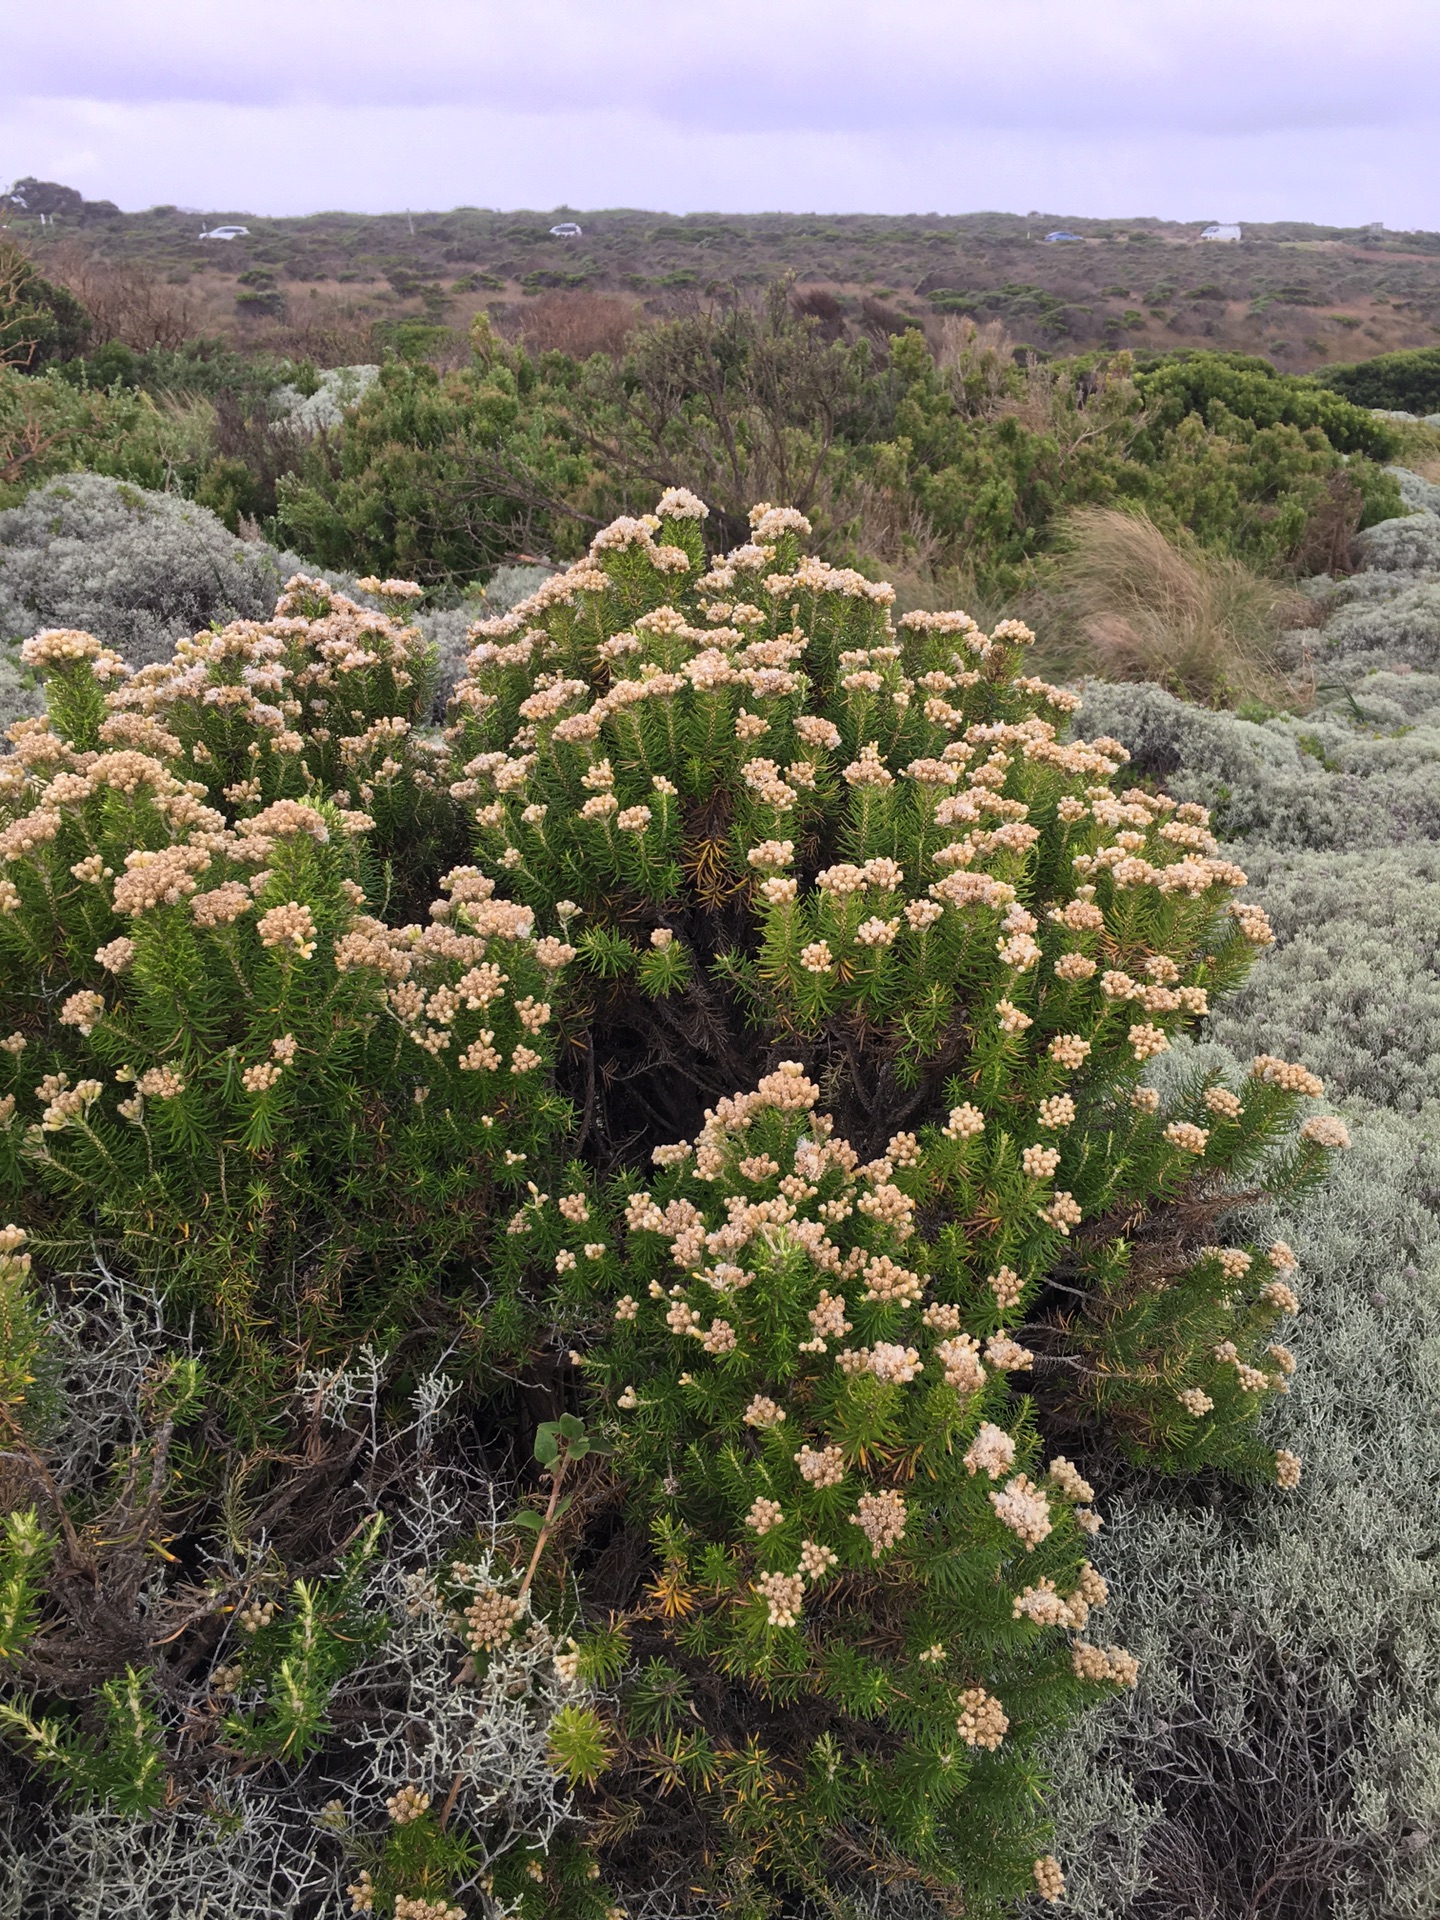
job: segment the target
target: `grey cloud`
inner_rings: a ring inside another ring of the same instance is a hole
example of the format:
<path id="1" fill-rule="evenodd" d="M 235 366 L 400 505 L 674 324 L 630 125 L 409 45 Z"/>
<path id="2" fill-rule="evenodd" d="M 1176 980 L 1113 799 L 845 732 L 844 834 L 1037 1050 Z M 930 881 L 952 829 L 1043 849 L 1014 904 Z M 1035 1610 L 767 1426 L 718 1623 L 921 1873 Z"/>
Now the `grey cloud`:
<path id="1" fill-rule="evenodd" d="M 124 107 L 62 102 L 25 104 L 0 119 L 0 178 L 32 171 L 135 208 L 170 201 L 220 212 L 303 213 L 330 206 L 362 211 L 480 204 L 495 207 L 634 206 L 682 212 L 696 209 L 901 212 L 1044 208 L 1055 216 L 1161 214 L 1175 218 L 1305 219 L 1351 224 L 1380 219 L 1393 227 L 1434 226 L 1434 139 L 1426 129 L 1397 127 L 1382 140 L 1368 130 L 1225 137 L 1113 127 L 1044 136 L 1004 128 L 978 138 L 968 127 L 880 134 L 732 133 L 677 126 L 615 105 L 559 114 L 323 104 L 300 110 L 195 105 Z"/>
<path id="2" fill-rule="evenodd" d="M 32 8 L 9 25 L 4 92 L 102 102 L 279 106 L 463 107 L 564 116 L 610 103 L 674 126 L 733 132 L 877 133 L 931 128 L 1123 133 L 1141 128 L 1216 134 L 1378 127 L 1433 114 L 1440 69 L 1440 13 L 1426 0 L 1380 0 L 1366 11 L 1324 0 L 1012 0 L 1002 8 L 987 0 L 734 0 L 722 15 L 643 0 L 622 7 L 588 0 L 469 0 L 311 0 L 306 6 L 256 0 L 239 13 L 172 0 L 133 0 L 123 8 L 78 0 L 57 15 Z"/>

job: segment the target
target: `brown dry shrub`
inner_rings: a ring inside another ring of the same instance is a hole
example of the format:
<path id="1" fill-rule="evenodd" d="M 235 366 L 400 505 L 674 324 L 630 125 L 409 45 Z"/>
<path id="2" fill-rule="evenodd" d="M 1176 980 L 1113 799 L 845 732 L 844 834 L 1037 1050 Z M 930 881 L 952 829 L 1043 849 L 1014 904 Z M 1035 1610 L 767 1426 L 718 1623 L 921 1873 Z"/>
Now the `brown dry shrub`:
<path id="1" fill-rule="evenodd" d="M 862 297 L 860 309 L 862 332 L 879 346 L 885 349 L 891 337 L 903 334 L 907 329 L 920 327 L 920 323 L 917 319 L 873 296 L 867 295 Z"/>
<path id="2" fill-rule="evenodd" d="M 1300 541 L 1291 558 L 1291 563 L 1299 576 L 1324 573 L 1342 575 L 1352 571 L 1356 563 L 1355 538 L 1363 518 L 1365 503 L 1360 487 L 1348 473 L 1339 472 L 1332 475 L 1320 500 L 1310 514 Z"/>
<path id="3" fill-rule="evenodd" d="M 319 294 L 310 298 L 289 300 L 283 319 L 246 326 L 245 336 L 248 347 L 295 360 L 307 359 L 323 369 L 372 362 L 380 357 L 374 330 L 374 315 L 361 303 L 349 298 Z"/>
<path id="4" fill-rule="evenodd" d="M 822 339 L 831 341 L 843 338 L 846 332 L 846 312 L 842 301 L 832 292 L 824 288 L 806 288 L 792 293 L 792 307 L 798 318 L 813 320 Z"/>
<path id="5" fill-rule="evenodd" d="M 1088 506 L 1070 513 L 1061 526 L 1059 554 L 1035 612 L 1045 632 L 1047 652 L 1066 670 L 1112 680 L 1153 681 L 1182 697 L 1212 705 L 1229 705 L 1246 698 L 1293 704 L 1305 691 L 1285 676 L 1280 637 L 1284 631 L 1313 623 L 1312 603 L 1280 583 L 1257 574 L 1235 558 L 1210 551 L 1182 534 L 1172 539 L 1142 514 Z"/>
<path id="6" fill-rule="evenodd" d="M 154 274 L 138 263 L 107 261 L 73 244 L 63 244 L 45 257 L 45 273 L 80 299 L 91 319 L 91 345 L 116 341 L 139 353 L 155 348 L 174 351 L 200 331 L 198 308 L 182 289 L 159 281 Z"/>
<path id="7" fill-rule="evenodd" d="M 554 291 L 541 296 L 523 310 L 520 321 L 520 334 L 530 351 L 560 351 L 582 360 L 599 352 L 617 358 L 624 352 L 630 336 L 645 319 L 638 303 L 622 296 L 588 292 Z"/>

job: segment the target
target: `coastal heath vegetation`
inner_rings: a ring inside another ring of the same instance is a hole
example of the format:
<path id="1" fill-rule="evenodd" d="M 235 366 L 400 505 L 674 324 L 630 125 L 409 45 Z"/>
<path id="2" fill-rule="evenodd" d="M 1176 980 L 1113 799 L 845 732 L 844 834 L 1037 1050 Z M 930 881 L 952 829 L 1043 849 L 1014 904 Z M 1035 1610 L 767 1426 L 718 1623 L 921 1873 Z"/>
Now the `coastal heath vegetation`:
<path id="1" fill-rule="evenodd" d="M 139 669 L 78 628 L 42 629 L 21 649 L 46 708 L 13 724 L 0 774 L 0 1174 L 5 1530 L 0 1546 L 0 1697 L 13 1884 L 62 1913 L 115 1910 L 170 1861 L 183 1887 L 243 1871 L 280 1912 L 603 1917 L 688 1902 L 756 1915 L 848 1899 L 876 1876 L 973 1915 L 1064 1894 L 1044 1809 L 1044 1746 L 1089 1706 L 1130 1694 L 1138 1661 L 1100 1626 L 1109 1588 L 1093 1562 L 1106 1499 L 1136 1474 L 1221 1475 L 1275 1503 L 1302 1483 L 1302 1454 L 1270 1437 L 1271 1409 L 1291 1393 L 1300 1263 L 1283 1236 L 1245 1236 L 1241 1208 L 1302 1200 L 1349 1138 L 1308 1068 L 1268 1050 L 1222 1071 L 1182 1045 L 1274 937 L 1200 804 L 1125 778 L 1117 739 L 1068 737 L 1077 697 L 1031 673 L 1028 627 L 894 607 L 891 588 L 811 554 L 806 516 L 761 502 L 714 552 L 698 497 L 673 487 L 508 612 L 479 622 L 442 730 L 431 726 L 437 663 L 408 580 L 290 578 L 272 616 L 216 623 Z"/>
<path id="2" fill-rule="evenodd" d="M 1029 587 L 1070 509 L 1106 505 L 1149 515 L 1169 536 L 1186 527 L 1205 545 L 1265 572 L 1313 571 L 1343 553 L 1356 528 L 1401 511 L 1385 465 L 1408 430 L 1255 356 L 1195 350 L 1137 355 L 1111 342 L 1058 357 L 1009 337 L 994 319 L 896 313 L 858 328 L 814 295 L 781 280 L 764 290 L 718 286 L 652 312 L 613 299 L 600 332 L 550 323 L 550 309 L 568 298 L 588 309 L 605 296 L 546 292 L 518 330 L 477 313 L 468 333 L 404 323 L 351 346 L 348 358 L 386 366 L 335 424 L 305 411 L 329 358 L 241 349 L 218 338 L 136 332 L 95 293 L 83 352 L 0 373 L 0 502 L 81 466 L 187 496 L 327 568 L 409 576 L 451 597 L 522 553 L 569 561 L 615 513 L 635 513 L 669 485 L 697 484 L 713 507 L 717 540 L 740 541 L 752 499 L 788 499 L 810 516 L 824 558 L 897 580 L 908 603 L 929 604 L 952 577 L 988 608 Z"/>

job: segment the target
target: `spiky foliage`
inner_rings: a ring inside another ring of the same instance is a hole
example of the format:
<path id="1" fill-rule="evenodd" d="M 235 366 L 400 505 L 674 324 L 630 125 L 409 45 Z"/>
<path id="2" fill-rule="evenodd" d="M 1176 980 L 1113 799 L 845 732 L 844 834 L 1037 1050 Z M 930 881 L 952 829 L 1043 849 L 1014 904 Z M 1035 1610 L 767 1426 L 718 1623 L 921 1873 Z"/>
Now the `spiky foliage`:
<path id="1" fill-rule="evenodd" d="M 77 1286 L 66 1309 L 39 1312 L 44 1390 L 11 1402 L 5 1483 L 33 1491 L 44 1514 L 17 1508 L 0 1531 L 0 1833 L 0 1904 L 39 1903 L 58 1917 L 129 1911 L 178 1916 L 201 1905 L 229 1920 L 257 1910 L 311 1919 L 350 1910 L 346 1887 L 369 1892 L 375 1913 L 404 1912 L 404 1899 L 444 1901 L 492 1884 L 506 1905 L 539 1915 L 558 1886 L 573 1913 L 599 1920 L 612 1899 L 579 1844 L 569 1781 L 594 1764 L 596 1680 L 616 1678 L 615 1650 L 567 1639 L 527 1609 L 522 1568 L 532 1540 L 494 1520 L 495 1487 L 467 1459 L 458 1380 L 434 1371 L 409 1378 L 368 1349 L 350 1366 L 302 1374 L 297 1446 L 309 1459 L 276 1473 L 228 1436 L 225 1397 L 204 1379 L 195 1338 L 164 1332 L 155 1298 L 115 1280 Z M 180 1554 L 199 1556 L 203 1580 Z"/>
<path id="2" fill-rule="evenodd" d="M 1218 856 L 1202 809 L 1109 784 L 1125 754 L 1114 742 L 1058 744 L 1053 721 L 1069 697 L 1016 671 L 1029 633 L 1012 623 L 987 637 L 961 616 L 886 616 L 887 590 L 800 557 L 798 515 L 757 509 L 754 541 L 701 576 L 696 503 L 675 494 L 653 520 L 612 527 L 585 563 L 481 635 L 455 730 L 483 865 L 538 905 L 562 893 L 593 1001 L 585 1102 L 603 1156 L 624 1157 L 627 1135 L 694 1110 L 737 1066 L 760 1071 L 758 1092 L 715 1098 L 694 1141 L 662 1143 L 655 1189 L 629 1190 L 616 1330 L 586 1363 L 618 1414 L 624 1476 L 653 1542 L 648 1628 L 667 1706 L 651 1713 L 643 1672 L 619 1804 L 644 1780 L 686 1800 L 724 1874 L 816 1887 L 854 1845 L 994 1902 L 1030 1877 L 1038 1843 L 1023 1754 L 1080 1692 L 1128 1676 L 1126 1659 L 1061 1642 L 1086 1615 L 1081 1525 L 1065 1518 L 1084 1479 L 1061 1459 L 1047 1490 L 1029 1403 L 1010 1397 L 1007 1374 L 1037 1371 L 1050 1424 L 1102 1419 L 1135 1456 L 1175 1471 L 1213 1463 L 1274 1483 L 1299 1471 L 1258 1436 L 1262 1400 L 1285 1387 L 1289 1356 L 1270 1339 L 1293 1300 L 1278 1275 L 1286 1254 L 1204 1244 L 1245 1179 L 1303 1188 L 1344 1133 L 1319 1127 L 1282 1146 L 1316 1080 L 1263 1057 L 1241 1093 L 1197 1081 L 1162 1110 L 1140 1072 L 1270 938 L 1263 912 L 1228 905 L 1244 874 Z M 1011 1716 L 1016 1730 L 1002 1759 L 964 1751 Z M 640 1070 L 616 1091 L 605 1068 L 624 1034 Z M 958 1645 L 962 1670 L 926 1671 L 920 1653 Z M 563 1251 L 554 1257 L 563 1292 L 584 1274 Z"/>
<path id="3" fill-rule="evenodd" d="M 488 1470 L 541 1483 L 507 1534 L 513 1567 L 454 1548 L 414 1598 L 470 1643 L 456 1685 L 540 1691 L 547 1776 L 588 1807 L 592 1860 L 568 1808 L 533 1845 L 474 1790 L 475 1711 L 439 1715 L 428 1785 L 390 1810 L 401 1837 L 356 1842 L 358 1902 L 403 1916 L 470 1894 L 525 1912 L 601 1913 L 606 1889 L 673 1877 L 757 1912 L 879 1868 L 964 1897 L 973 1915 L 1063 1883 L 1044 1846 L 1035 1745 L 1043 1732 L 1133 1674 L 1127 1655 L 1077 1639 L 1104 1590 L 1084 1558 L 1096 1517 L 1066 1436 L 1176 1472 L 1205 1465 L 1288 1486 L 1300 1462 L 1265 1445 L 1259 1409 L 1286 1384 L 1284 1250 L 1220 1245 L 1217 1223 L 1244 1191 L 1303 1188 L 1345 1136 L 1335 1119 L 1294 1120 L 1320 1083 L 1263 1054 L 1241 1090 L 1198 1079 L 1162 1102 L 1141 1075 L 1243 972 L 1270 932 L 1195 806 L 1116 782 L 1122 747 L 1059 738 L 1074 698 L 1023 672 L 1028 629 L 927 613 L 891 622 L 889 589 L 805 557 L 801 515 L 761 506 L 745 546 L 707 558 L 700 501 L 676 490 L 508 614 L 482 625 L 443 740 L 425 734 L 433 662 L 398 582 L 361 582 L 381 612 L 297 576 L 270 622 L 234 624 L 133 675 L 86 634 L 46 632 L 25 645 L 47 682 L 49 718 L 12 727 L 0 831 L 5 1190 L 51 1272 L 99 1257 L 162 1288 L 193 1345 L 154 1354 L 122 1476 L 77 1500 L 49 1469 L 45 1421 L 9 1417 L 54 1572 L 5 1586 L 24 1683 L 63 1694 L 49 1617 L 77 1568 L 106 1602 L 73 1619 L 105 1645 L 77 1726 L 16 1698 L 10 1729 L 51 1772 L 112 1765 L 108 1713 L 129 1712 L 133 1793 L 188 1774 L 165 1716 L 150 1722 L 133 1621 L 168 1513 L 205 1515 L 186 1555 L 222 1565 L 178 1630 L 192 1668 L 209 1664 L 228 1608 L 251 1640 L 210 1739 L 245 1765 L 319 1767 L 383 1631 L 365 1566 L 386 1557 L 385 1498 L 403 1503 L 404 1451 L 376 1399 L 368 1444 L 346 1424 L 348 1365 L 403 1379 L 453 1353 Z M 4 1275 L 27 1407 L 36 1309 L 15 1239 Z M 384 1484 L 340 1490 L 365 1444 L 388 1459 Z"/>
<path id="4" fill-rule="evenodd" d="M 317 1329 L 401 1321 L 436 1259 L 477 1245 L 490 1210 L 567 1109 L 545 1084 L 547 1004 L 567 947 L 535 939 L 532 912 L 492 898 L 493 885 L 463 863 L 446 874 L 426 924 L 386 922 L 368 908 L 428 900 L 452 825 L 433 751 L 413 737 L 411 715 L 426 710 L 428 657 L 415 630 L 298 582 L 273 621 L 183 643 L 173 665 L 129 676 L 86 635 L 50 634 L 26 645 L 49 676 L 49 719 L 17 726 L 6 767 L 0 1025 L 6 1030 L 0 1176 L 9 1204 L 56 1241 L 97 1234 L 200 1298 L 232 1352 L 254 1350 L 256 1328 L 280 1310 L 303 1342 Z"/>

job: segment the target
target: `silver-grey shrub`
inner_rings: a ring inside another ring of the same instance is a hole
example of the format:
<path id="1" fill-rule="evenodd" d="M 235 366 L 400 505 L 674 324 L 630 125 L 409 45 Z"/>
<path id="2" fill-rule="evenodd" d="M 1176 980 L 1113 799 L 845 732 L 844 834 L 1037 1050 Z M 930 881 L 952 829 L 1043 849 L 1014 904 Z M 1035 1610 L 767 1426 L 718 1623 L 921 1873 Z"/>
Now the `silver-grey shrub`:
<path id="1" fill-rule="evenodd" d="M 1404 577 L 1367 573 L 1354 576 L 1343 589 L 1321 632 L 1309 636 L 1324 677 L 1349 681 L 1376 670 L 1401 665 L 1432 673 L 1440 671 L 1440 580 L 1426 576 Z"/>
<path id="2" fill-rule="evenodd" d="M 1348 852 L 1275 853 L 1264 849 L 1247 850 L 1245 858 L 1254 893 L 1264 902 L 1278 940 L 1224 1009 L 1223 1030 L 1230 1043 L 1246 1057 L 1265 1049 L 1303 1060 L 1325 1080 L 1329 1095 L 1347 1101 L 1357 1097 L 1407 1113 L 1417 1112 L 1440 1091 L 1440 846 L 1417 844 L 1399 848 Z"/>
<path id="3" fill-rule="evenodd" d="M 135 666 L 168 657 L 175 641 L 221 620 L 268 617 L 286 578 L 304 565 L 296 556 L 232 536 L 214 514 L 177 495 L 149 491 L 101 475 L 77 474 L 52 480 L 0 516 L 0 640 L 14 641 L 49 627 L 79 628 L 97 635 Z"/>
<path id="4" fill-rule="evenodd" d="M 380 366 L 372 362 L 321 370 L 317 387 L 307 396 L 294 386 L 281 386 L 271 395 L 270 414 L 307 436 L 322 431 L 332 431 L 342 425 L 345 410 L 356 405 L 380 374 Z"/>
<path id="5" fill-rule="evenodd" d="M 1231 842 L 1289 848 L 1352 850 L 1440 838 L 1440 708 L 1433 703 L 1434 675 L 1412 691 L 1402 675 L 1382 675 L 1361 681 L 1348 691 L 1361 715 L 1372 714 L 1379 725 L 1355 725 L 1348 706 L 1297 718 L 1282 715 L 1261 724 L 1188 705 L 1153 685 L 1089 684 L 1078 723 L 1087 735 L 1109 732 L 1129 748 L 1139 773 L 1162 780 L 1175 796 L 1213 807 L 1218 831 Z M 1419 713 L 1406 710 L 1406 699 L 1420 706 Z"/>
<path id="6" fill-rule="evenodd" d="M 1300 1215 L 1257 1220 L 1252 1229 L 1289 1238 L 1301 1260 L 1297 1390 L 1273 1422 L 1274 1439 L 1305 1456 L 1305 1481 L 1293 1497 L 1166 1489 L 1112 1507 L 1096 1560 L 1112 1586 L 1112 1625 L 1144 1662 L 1138 1693 L 1081 1726 L 1061 1749 L 1058 1806 L 1070 1912 L 1079 1920 L 1321 1920 L 1431 1920 L 1440 1909 L 1440 1582 L 1435 1490 L 1440 1481 L 1440 1103 L 1413 1119 L 1374 1108 L 1352 1118 L 1354 1148 Z"/>
<path id="7" fill-rule="evenodd" d="M 1072 1913 L 1089 1920 L 1430 1920 L 1440 1909 L 1440 1553 L 1435 1490 L 1440 1481 L 1440 769 L 1440 527 L 1417 475 L 1404 496 L 1417 513 L 1366 535 L 1367 569 L 1340 583 L 1313 583 L 1329 614 L 1312 645 L 1325 710 L 1256 723 L 1187 706 L 1152 687 L 1087 688 L 1082 726 L 1115 733 L 1171 792 L 1211 805 L 1275 925 L 1276 943 L 1212 1023 L 1207 1062 L 1235 1071 L 1260 1045 L 1306 1061 L 1345 1106 L 1355 1146 L 1300 1215 L 1248 1221 L 1235 1231 L 1286 1237 L 1303 1263 L 1296 1391 L 1272 1422 L 1273 1439 L 1306 1457 L 1303 1486 L 1290 1499 L 1154 1485 L 1113 1506 L 1098 1561 L 1113 1585 L 1113 1624 L 1144 1661 L 1138 1693 L 1078 1728 L 1061 1747 L 1058 1810 Z M 1196 1062 L 1177 1053 L 1158 1065 L 1172 1073 Z"/>
<path id="8" fill-rule="evenodd" d="M 1396 479 L 1402 499 L 1411 512 L 1426 512 L 1440 515 L 1440 486 L 1418 473 L 1399 465 L 1392 465 L 1387 469 Z"/>
<path id="9" fill-rule="evenodd" d="M 1368 567 L 1387 570 L 1426 571 L 1440 569 L 1440 518 L 1430 512 L 1420 512 L 1379 522 L 1358 535 L 1356 542 Z"/>
<path id="10" fill-rule="evenodd" d="M 16 720 L 40 713 L 44 706 L 43 694 L 37 685 L 33 684 L 27 672 L 10 653 L 0 651 L 0 735 Z"/>
<path id="11" fill-rule="evenodd" d="M 509 565 L 498 568 L 481 594 L 471 593 L 458 607 L 419 613 L 417 623 L 429 641 L 437 647 L 437 712 L 442 712 L 452 690 L 465 671 L 465 660 L 473 643 L 467 636 L 467 629 L 476 621 L 502 615 L 533 593 L 552 575 L 549 567 Z"/>
<path id="12" fill-rule="evenodd" d="M 407 1782 L 433 1795 L 438 1806 L 458 1775 L 496 1853 L 520 1838 L 543 1849 L 573 1816 L 572 1796 L 548 1753 L 551 1721 L 564 1704 L 590 1697 L 559 1673 L 551 1631 L 539 1619 L 470 1686 L 457 1677 L 464 1650 L 431 1576 L 460 1543 L 484 1568 L 499 1567 L 497 1521 L 515 1494 L 471 1467 L 456 1419 L 457 1383 L 438 1368 L 408 1382 L 408 1406 L 383 1357 L 366 1347 L 346 1367 L 300 1375 L 298 1386 L 319 1425 L 350 1437 L 353 1484 L 365 1507 L 381 1506 L 388 1524 L 363 1592 L 364 1612 L 385 1627 L 382 1637 L 336 1688 L 331 1735 L 298 1778 L 244 1772 L 219 1742 L 207 1751 L 175 1804 L 136 1818 L 107 1805 L 45 1804 L 20 1792 L 21 1770 L 0 1744 L 0 1920 L 340 1920 L 354 1909 L 345 1893 L 357 1839 L 387 1826 L 386 1799 Z M 150 1440 L 146 1393 L 169 1359 L 204 1356 L 196 1341 L 167 1328 L 160 1298 L 102 1270 L 98 1277 L 75 1277 L 69 1306 L 56 1320 L 44 1387 L 59 1415 L 47 1437 L 47 1461 L 59 1485 L 93 1494 L 112 1460 L 142 1457 Z M 164 1710 L 208 1729 L 225 1691 L 212 1692 L 218 1672 L 247 1644 L 234 1617 L 188 1686 L 170 1690 Z M 202 1570 L 221 1584 L 266 1570 L 264 1541 L 229 1545 Z M 163 1585 L 158 1567 L 136 1600 L 137 1629 L 150 1633 Z M 478 1881 L 493 1862 L 482 1847 L 470 1878 Z M 391 1447 L 412 1463 L 397 1484 Z"/>
<path id="13" fill-rule="evenodd" d="M 48 627 L 77 627 L 107 642 L 133 667 L 168 658 L 175 642 L 219 620 L 269 617 L 286 579 L 297 571 L 320 572 L 312 563 L 261 541 L 239 540 L 211 512 L 177 495 L 157 493 L 99 475 L 77 474 L 49 482 L 0 517 L 0 648 Z M 437 715 L 442 713 L 471 646 L 466 630 L 476 620 L 507 612 L 551 576 L 546 567 L 514 565 L 500 567 L 487 585 L 454 608 L 419 612 L 416 622 L 437 649 Z M 11 658 L 0 651 L 0 731 L 21 716 L 41 711 L 41 701 Z M 338 591 L 358 595 L 355 576 L 325 569 L 325 577 Z M 335 371 L 364 375 L 364 367 Z"/>

